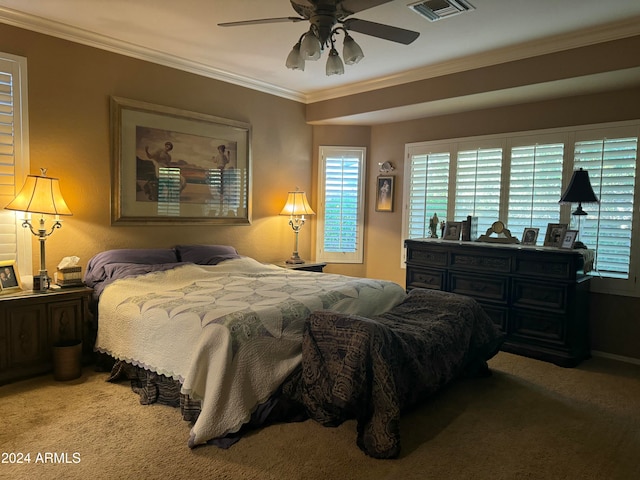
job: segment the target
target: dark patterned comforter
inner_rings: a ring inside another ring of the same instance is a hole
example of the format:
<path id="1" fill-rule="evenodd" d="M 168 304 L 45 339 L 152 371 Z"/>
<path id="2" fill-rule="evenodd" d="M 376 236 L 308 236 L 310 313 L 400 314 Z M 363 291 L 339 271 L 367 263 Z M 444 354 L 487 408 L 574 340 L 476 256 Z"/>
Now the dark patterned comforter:
<path id="1" fill-rule="evenodd" d="M 328 311 L 313 312 L 304 328 L 301 365 L 272 397 L 255 411 L 249 423 L 241 431 L 207 442 L 225 448 L 231 446 L 248 430 L 276 422 L 301 420 L 308 416 L 327 426 L 335 426 L 350 418 L 357 418 L 357 444 L 366 454 L 378 458 L 394 458 L 400 453 L 399 421 L 402 411 L 420 402 L 458 377 L 488 374 L 487 360 L 496 354 L 503 340 L 503 335 L 477 303 L 471 298 L 444 292 L 416 289 L 411 291 L 404 301 L 387 313 L 371 318 Z M 144 404 L 157 402 L 180 407 L 185 420 L 195 422 L 200 412 L 200 402 L 181 394 L 179 381 L 118 361 L 109 379 L 128 378 Z"/>
<path id="2" fill-rule="evenodd" d="M 303 404 L 311 418 L 326 426 L 335 426 L 350 418 L 357 418 L 357 445 L 368 455 L 378 458 L 395 458 L 400 450 L 399 420 L 402 411 L 426 398 L 457 377 L 468 375 L 488 374 L 487 360 L 497 353 L 504 337 L 478 304 L 471 298 L 438 291 L 417 289 L 411 291 L 407 299 L 387 313 L 372 318 L 368 318 L 328 311 L 313 312 L 306 326 L 303 337 L 302 366 L 298 377 L 285 384 L 283 391 Z"/>

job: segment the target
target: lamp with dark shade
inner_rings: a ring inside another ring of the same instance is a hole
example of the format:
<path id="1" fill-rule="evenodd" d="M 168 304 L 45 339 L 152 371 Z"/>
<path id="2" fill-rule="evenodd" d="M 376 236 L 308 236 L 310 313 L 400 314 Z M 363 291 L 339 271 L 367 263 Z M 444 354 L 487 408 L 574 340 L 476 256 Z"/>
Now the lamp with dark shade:
<path id="1" fill-rule="evenodd" d="M 600 203 L 594 192 L 589 179 L 588 171 L 581 169 L 574 171 L 569 185 L 561 197 L 559 203 L 563 204 L 570 203 L 578 203 L 578 208 L 571 214 L 577 216 L 578 222 L 578 237 L 580 233 L 580 217 L 589 214 L 582 209 L 582 203 Z M 582 242 L 575 240 L 574 248 L 587 248 Z"/>
<path id="2" fill-rule="evenodd" d="M 315 215 L 308 202 L 305 192 L 297 190 L 288 192 L 287 200 L 284 207 L 280 213 L 280 215 L 285 215 L 290 217 L 289 224 L 292 228 L 295 234 L 295 240 L 294 249 L 291 258 L 287 259 L 285 263 L 294 264 L 301 264 L 306 262 L 301 259 L 298 253 L 298 236 L 300 228 L 305 224 L 305 215 Z"/>
<path id="3" fill-rule="evenodd" d="M 25 218 L 22 224 L 23 228 L 29 228 L 33 235 L 38 237 L 40 244 L 40 253 L 39 290 L 43 291 L 48 289 L 49 280 L 46 268 L 45 253 L 45 241 L 57 228 L 61 228 L 62 224 L 59 218 L 60 215 L 72 215 L 61 194 L 58 179 L 46 176 L 46 169 L 41 168 L 41 175 L 28 175 L 22 188 L 17 195 L 4 209 L 40 214 L 39 227 L 37 231 L 33 228 L 30 218 Z M 55 219 L 49 231 L 45 227 L 45 215 L 55 215 Z"/>

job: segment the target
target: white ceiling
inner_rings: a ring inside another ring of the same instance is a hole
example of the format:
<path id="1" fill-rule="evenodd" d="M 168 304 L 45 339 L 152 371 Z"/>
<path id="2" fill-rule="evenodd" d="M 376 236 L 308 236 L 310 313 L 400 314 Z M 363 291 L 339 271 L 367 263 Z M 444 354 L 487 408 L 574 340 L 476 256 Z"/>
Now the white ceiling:
<path id="1" fill-rule="evenodd" d="M 326 51 L 318 62 L 308 62 L 304 72 L 288 70 L 283 64 L 291 48 L 308 28 L 308 22 L 266 24 L 223 28 L 216 25 L 221 22 L 297 15 L 287 0 L 0 0 L 0 22 L 25 28 L 194 72 L 303 102 L 312 102 L 447 73 L 632 35 L 640 34 L 640 0 L 469 0 L 477 9 L 432 23 L 406 8 L 413 0 L 396 0 L 358 13 L 353 17 L 421 32 L 419 39 L 407 46 L 356 33 L 351 34 L 365 52 L 365 58 L 358 64 L 345 67 L 345 75 L 327 77 L 324 73 Z"/>

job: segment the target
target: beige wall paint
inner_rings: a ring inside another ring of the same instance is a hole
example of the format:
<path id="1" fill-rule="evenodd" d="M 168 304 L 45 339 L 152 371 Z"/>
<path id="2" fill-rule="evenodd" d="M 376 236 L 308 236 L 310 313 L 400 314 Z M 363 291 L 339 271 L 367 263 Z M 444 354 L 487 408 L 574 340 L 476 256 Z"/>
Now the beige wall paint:
<path id="1" fill-rule="evenodd" d="M 549 101 L 423 119 L 407 122 L 372 126 L 368 154 L 368 188 L 364 276 L 391 280 L 405 285 L 405 271 L 401 266 L 402 191 L 404 175 L 404 148 L 406 143 L 541 129 L 548 128 L 616 121 L 640 119 L 640 88 L 593 95 L 579 96 Z M 631 311 L 640 309 L 640 299 L 599 294 L 593 294 L 590 307 L 590 321 L 592 332 L 592 349 L 604 352 L 640 359 L 640 345 L 636 340 L 640 334 L 640 325 L 637 315 L 629 315 Z M 395 208 L 393 213 L 376 212 L 374 204 L 376 179 L 379 162 L 390 161 L 396 166 Z M 339 137 L 334 128 L 314 127 L 314 144 L 330 144 Z"/>
<path id="2" fill-rule="evenodd" d="M 47 269 L 52 272 L 61 258 L 70 255 L 79 255 L 83 266 L 98 251 L 114 248 L 166 247 L 181 243 L 232 244 L 242 253 L 266 262 L 285 260 L 290 255 L 294 237 L 285 217 L 278 216 L 289 191 L 298 187 L 311 191 L 311 154 L 312 128 L 304 123 L 305 108 L 302 104 L 259 92 L 51 37 L 0 24 L 0 51 L 27 57 L 31 163 L 31 173 L 39 173 L 39 167 L 48 167 L 48 175 L 60 178 L 62 191 L 73 214 L 47 241 Z M 111 95 L 247 122 L 252 125 L 253 221 L 251 226 L 110 226 L 110 160 L 109 99 Z M 311 236 L 300 235 L 300 252 L 309 259 Z M 34 270 L 39 264 L 39 251 L 34 241 Z"/>
<path id="3" fill-rule="evenodd" d="M 61 257 L 73 254 L 80 256 L 83 265 L 97 252 L 111 248 L 163 247 L 183 243 L 221 243 L 235 245 L 241 253 L 269 262 L 289 257 L 294 239 L 285 217 L 278 217 L 287 191 L 299 187 L 310 193 L 311 206 L 316 207 L 318 146 L 322 145 L 367 146 L 367 177 L 365 263 L 361 265 L 330 265 L 326 271 L 389 279 L 404 284 L 404 271 L 400 265 L 404 144 L 410 142 L 640 118 L 640 88 L 549 101 L 371 127 L 307 126 L 304 105 L 229 84 L 0 24 L 0 51 L 28 58 L 31 173 L 47 166 L 50 175 L 59 177 L 64 194 L 74 215 L 47 242 L 47 267 L 52 272 Z M 122 227 L 110 225 L 110 165 L 109 97 L 113 95 L 249 122 L 253 129 L 253 224 L 249 226 Z M 593 349 L 640 359 L 640 346 L 631 340 L 639 337 L 640 327 L 632 312 L 640 307 L 639 299 L 592 295 Z M 375 212 L 374 198 L 378 164 L 389 160 L 396 166 L 395 208 L 393 213 Z M 311 220 L 300 235 L 300 251 L 303 258 L 313 259 L 312 245 L 315 232 L 315 219 Z M 37 245 L 34 240 L 34 269 L 39 262 Z M 347 99 L 341 99 L 346 112 L 354 112 Z M 374 103 L 375 95 L 366 100 Z M 362 99 L 353 98 L 358 106 Z M 518 78 L 528 73 L 519 71 Z"/>

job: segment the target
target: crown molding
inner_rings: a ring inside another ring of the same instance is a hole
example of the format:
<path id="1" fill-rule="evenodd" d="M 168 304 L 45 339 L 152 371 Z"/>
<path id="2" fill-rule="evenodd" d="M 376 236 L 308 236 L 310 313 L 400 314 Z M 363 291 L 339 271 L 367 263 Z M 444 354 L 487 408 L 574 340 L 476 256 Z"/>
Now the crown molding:
<path id="1" fill-rule="evenodd" d="M 284 98 L 308 104 L 395 86 L 408 83 L 508 62 L 634 36 L 640 34 L 640 16 L 633 17 L 620 21 L 590 28 L 527 42 L 482 53 L 467 56 L 387 76 L 338 87 L 307 93 L 284 88 L 258 80 L 171 55 L 58 22 L 6 8 L 0 6 L 0 22 L 73 42 L 173 68 Z"/>
<path id="2" fill-rule="evenodd" d="M 335 87 L 329 90 L 320 90 L 306 95 L 306 102 L 311 103 L 328 100 L 437 77 L 533 57 L 630 37 L 640 35 L 640 15 L 620 21 L 563 34 L 526 42 L 482 53 L 475 54 L 391 75 L 340 87 Z"/>
<path id="3" fill-rule="evenodd" d="M 107 51 L 173 68 L 270 94 L 304 103 L 306 102 L 306 97 L 303 93 L 283 88 L 264 82 L 229 72 L 162 52 L 122 41 L 86 30 L 6 8 L 0 6 L 0 22 L 13 26 L 18 27 Z"/>

